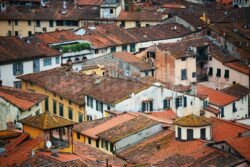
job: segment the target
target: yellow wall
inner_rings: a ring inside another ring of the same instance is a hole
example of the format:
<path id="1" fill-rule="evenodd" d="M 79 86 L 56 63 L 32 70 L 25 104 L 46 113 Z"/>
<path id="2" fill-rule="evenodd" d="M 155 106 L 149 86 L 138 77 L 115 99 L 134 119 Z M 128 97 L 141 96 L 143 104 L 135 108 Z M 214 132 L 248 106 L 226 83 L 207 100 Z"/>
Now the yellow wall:
<path id="1" fill-rule="evenodd" d="M 31 138 L 34 139 L 39 137 L 42 138 L 42 139 L 40 143 L 37 148 L 43 148 L 45 145 L 43 138 L 44 138 L 44 131 L 40 129 L 27 125 L 23 124 L 23 131 L 30 135 Z"/>
<path id="2" fill-rule="evenodd" d="M 103 72 L 105 72 L 104 67 L 103 65 L 98 65 L 97 67 L 89 69 L 85 69 L 81 70 L 82 73 L 87 75 L 94 74 L 94 73 L 98 75 L 99 76 L 103 76 Z"/>
<path id="3" fill-rule="evenodd" d="M 57 111 L 56 115 L 60 116 L 59 113 L 59 103 L 63 104 L 64 110 L 63 110 L 64 112 L 63 117 L 67 119 L 69 119 L 68 114 L 68 109 L 69 107 L 72 108 L 73 117 L 73 121 L 75 122 L 79 122 L 79 114 L 80 112 L 83 116 L 83 121 L 86 121 L 86 116 L 85 109 L 84 107 L 80 107 L 79 105 L 72 102 L 71 101 L 71 105 L 69 102 L 70 101 L 64 98 L 61 99 L 60 96 L 56 95 L 49 91 L 47 91 L 43 88 L 34 84 L 31 85 L 30 83 L 23 81 L 22 84 L 22 89 L 27 90 L 31 90 L 37 93 L 39 93 L 47 95 L 49 100 L 49 110 L 52 114 L 53 112 L 53 100 L 55 100 L 57 104 Z M 45 111 L 45 101 L 42 110 L 43 111 Z"/>
<path id="4" fill-rule="evenodd" d="M 77 133 L 74 129 L 73 132 L 73 140 L 76 140 L 84 143 L 89 145 L 88 141 L 88 137 L 81 134 L 80 137 L 80 139 L 77 139 Z M 99 147 L 98 149 L 109 154 L 113 154 L 110 150 L 110 143 L 108 143 L 108 150 L 106 150 L 105 146 L 105 142 L 104 145 L 103 149 L 101 146 L 102 146 L 101 143 L 103 141 L 99 140 Z M 97 140 L 92 138 L 91 139 L 91 146 L 97 148 L 96 145 Z"/>
<path id="5" fill-rule="evenodd" d="M 18 25 L 15 25 L 15 24 L 14 20 L 11 21 L 11 25 L 8 24 L 8 20 L 1 20 L 0 23 L 1 30 L 0 32 L 0 36 L 7 36 L 8 31 L 11 31 L 13 36 L 14 34 L 15 36 L 15 31 L 18 31 L 19 35 L 23 36 L 24 37 L 28 36 L 28 31 L 31 31 L 32 33 L 33 34 L 43 32 L 43 27 L 46 27 L 46 32 L 51 32 L 56 30 L 56 29 L 60 30 L 71 29 L 75 29 L 80 27 L 80 23 L 79 26 L 56 26 L 56 21 L 54 21 L 54 26 L 52 27 L 49 26 L 49 21 L 40 21 L 40 27 L 36 27 L 36 21 L 34 20 L 31 21 L 31 25 L 28 25 L 28 20 L 18 20 Z"/>
<path id="6" fill-rule="evenodd" d="M 124 26 L 125 29 L 132 28 L 136 27 L 136 21 L 125 21 L 125 28 Z M 146 24 L 153 25 L 159 24 L 160 22 L 145 21 L 141 21 L 141 23 L 140 21 L 141 27 L 146 27 Z M 117 25 L 120 26 L 121 22 L 122 21 L 117 21 Z"/>

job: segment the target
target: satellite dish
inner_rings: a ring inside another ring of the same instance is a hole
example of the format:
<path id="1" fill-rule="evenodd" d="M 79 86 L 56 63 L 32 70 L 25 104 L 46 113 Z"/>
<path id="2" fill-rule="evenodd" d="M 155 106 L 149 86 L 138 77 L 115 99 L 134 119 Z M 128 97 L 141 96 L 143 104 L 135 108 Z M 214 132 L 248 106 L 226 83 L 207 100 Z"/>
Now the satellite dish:
<path id="1" fill-rule="evenodd" d="M 46 147 L 49 148 L 53 147 L 52 146 L 52 145 L 51 141 L 47 141 L 46 143 Z"/>

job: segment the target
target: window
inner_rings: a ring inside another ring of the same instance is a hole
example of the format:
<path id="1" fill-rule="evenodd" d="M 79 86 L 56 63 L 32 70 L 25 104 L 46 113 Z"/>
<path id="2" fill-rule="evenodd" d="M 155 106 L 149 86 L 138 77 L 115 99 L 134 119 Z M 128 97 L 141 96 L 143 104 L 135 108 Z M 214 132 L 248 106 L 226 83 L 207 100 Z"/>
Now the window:
<path id="1" fill-rule="evenodd" d="M 116 52 L 116 47 L 111 47 L 111 52 Z"/>
<path id="2" fill-rule="evenodd" d="M 20 81 L 16 82 L 14 82 L 14 87 L 17 88 L 21 89 L 22 87 L 22 82 Z"/>
<path id="3" fill-rule="evenodd" d="M 36 27 L 40 27 L 41 26 L 40 21 L 41 20 L 37 20 L 36 23 Z"/>
<path id="4" fill-rule="evenodd" d="M 77 139 L 80 140 L 80 137 L 81 135 L 78 131 L 77 133 Z"/>
<path id="5" fill-rule="evenodd" d="M 87 115 L 87 121 L 92 121 L 92 116 L 91 115 Z"/>
<path id="6" fill-rule="evenodd" d="M 28 36 L 32 36 L 32 31 L 28 31 Z"/>
<path id="7" fill-rule="evenodd" d="M 135 52 L 136 51 L 135 48 L 135 44 L 130 44 L 130 52 Z"/>
<path id="8" fill-rule="evenodd" d="M 92 138 L 88 137 L 88 144 L 92 145 L 91 144 L 91 139 Z"/>
<path id="9" fill-rule="evenodd" d="M 153 111 L 153 101 L 146 101 L 148 102 L 143 102 L 142 105 L 142 112 L 149 111 Z"/>
<path id="10" fill-rule="evenodd" d="M 53 114 L 57 114 L 57 104 L 56 100 L 53 100 Z"/>
<path id="11" fill-rule="evenodd" d="M 217 77 L 221 77 L 221 69 L 217 69 L 216 77 L 217 75 Z"/>
<path id="12" fill-rule="evenodd" d="M 209 67 L 209 71 L 208 74 L 209 76 L 213 76 L 213 68 L 211 67 Z"/>
<path id="13" fill-rule="evenodd" d="M 182 69 L 181 72 L 181 80 L 186 80 L 187 78 L 187 70 L 186 69 Z"/>
<path id="14" fill-rule="evenodd" d="M 110 151 L 113 153 L 114 152 L 113 145 L 114 144 L 110 143 Z"/>
<path id="15" fill-rule="evenodd" d="M 56 58 L 56 64 L 60 64 L 60 57 L 58 55 Z"/>
<path id="16" fill-rule="evenodd" d="M 40 110 L 39 110 L 35 112 L 35 114 L 37 117 L 40 113 Z"/>
<path id="17" fill-rule="evenodd" d="M 50 20 L 49 23 L 49 27 L 54 27 L 54 24 L 53 20 Z"/>
<path id="18" fill-rule="evenodd" d="M 136 23 L 135 21 L 136 27 L 141 27 L 141 25 L 140 21 L 136 21 Z"/>
<path id="19" fill-rule="evenodd" d="M 225 117 L 224 114 L 224 108 L 222 106 L 221 111 L 221 116 L 222 118 Z"/>
<path id="20" fill-rule="evenodd" d="M 31 26 L 31 20 L 28 20 L 28 26 Z"/>
<path id="21" fill-rule="evenodd" d="M 182 106 L 182 97 L 178 97 L 178 99 L 177 97 L 175 101 L 176 103 L 176 110 L 177 108 Z"/>
<path id="22" fill-rule="evenodd" d="M 127 45 L 122 45 L 122 51 L 127 51 Z"/>
<path id="23" fill-rule="evenodd" d="M 200 138 L 204 140 L 206 140 L 206 128 L 201 128 L 200 131 Z"/>
<path id="24" fill-rule="evenodd" d="M 8 31 L 7 35 L 10 36 L 12 36 L 12 32 L 10 31 Z"/>
<path id="25" fill-rule="evenodd" d="M 49 99 L 47 97 L 45 100 L 45 111 L 49 111 Z"/>
<path id="26" fill-rule="evenodd" d="M 62 118 L 64 115 L 64 108 L 63 104 L 60 103 L 59 106 L 59 114 Z"/>
<path id="27" fill-rule="evenodd" d="M 183 98 L 183 107 L 187 107 L 187 97 L 185 95 Z"/>
<path id="28" fill-rule="evenodd" d="M 18 20 L 16 20 L 14 21 L 16 26 L 18 25 Z"/>
<path id="29" fill-rule="evenodd" d="M 107 109 L 108 110 L 112 109 L 111 108 L 108 104 Z"/>
<path id="30" fill-rule="evenodd" d="M 170 109 L 170 99 L 165 99 L 163 102 L 163 109 Z"/>
<path id="31" fill-rule="evenodd" d="M 93 108 L 93 99 L 91 97 L 87 96 L 87 106 L 91 106 L 89 107 Z"/>
<path id="32" fill-rule="evenodd" d="M 232 108 L 233 112 L 237 112 L 237 109 L 235 103 L 233 103 Z"/>
<path id="33" fill-rule="evenodd" d="M 18 31 L 15 31 L 15 36 L 18 36 L 19 35 Z"/>
<path id="34" fill-rule="evenodd" d="M 70 106 L 72 103 L 73 102 L 69 100 L 68 102 Z"/>
<path id="35" fill-rule="evenodd" d="M 193 129 L 187 129 L 187 139 L 188 141 L 193 140 Z"/>
<path id="36" fill-rule="evenodd" d="M 123 28 L 125 27 L 125 21 L 121 21 L 120 27 Z"/>
<path id="37" fill-rule="evenodd" d="M 103 103 L 98 101 L 97 99 L 96 102 L 96 110 L 99 111 L 103 112 Z"/>
<path id="38" fill-rule="evenodd" d="M 51 58 L 44 58 L 43 60 L 44 66 L 50 66 L 51 64 Z"/>
<path id="39" fill-rule="evenodd" d="M 206 99 L 203 103 L 203 107 L 206 108 L 208 107 L 208 101 Z"/>
<path id="40" fill-rule="evenodd" d="M 73 118 L 73 113 L 72 108 L 69 107 L 68 110 L 68 118 L 72 120 Z"/>
<path id="41" fill-rule="evenodd" d="M 151 24 L 146 24 L 146 27 L 149 27 L 150 25 Z"/>
<path id="42" fill-rule="evenodd" d="M 196 72 L 193 72 L 192 74 L 192 78 L 196 78 Z"/>
<path id="43" fill-rule="evenodd" d="M 21 62 L 16 62 L 18 63 L 14 63 L 13 66 L 13 75 L 18 75 L 23 74 L 23 63 Z"/>
<path id="44" fill-rule="evenodd" d="M 229 76 L 229 70 L 225 70 L 224 77 L 225 78 L 227 78 L 228 80 Z"/>
<path id="45" fill-rule="evenodd" d="M 108 149 L 108 145 L 109 145 L 107 140 L 106 142 L 105 140 L 105 147 L 107 151 Z"/>
<path id="46" fill-rule="evenodd" d="M 79 112 L 78 113 L 78 120 L 79 122 L 83 122 L 83 114 Z"/>
<path id="47" fill-rule="evenodd" d="M 97 139 L 96 142 L 96 147 L 99 148 L 99 145 L 100 139 Z"/>
<path id="48" fill-rule="evenodd" d="M 8 25 L 11 25 L 11 20 L 8 20 Z"/>
<path id="49" fill-rule="evenodd" d="M 99 50 L 97 49 L 95 49 L 95 54 L 98 54 L 99 52 Z"/>
<path id="50" fill-rule="evenodd" d="M 113 9 L 110 9 L 110 14 L 113 14 Z"/>
<path id="51" fill-rule="evenodd" d="M 148 51 L 147 54 L 147 58 L 151 58 L 155 59 L 155 52 L 151 51 Z"/>

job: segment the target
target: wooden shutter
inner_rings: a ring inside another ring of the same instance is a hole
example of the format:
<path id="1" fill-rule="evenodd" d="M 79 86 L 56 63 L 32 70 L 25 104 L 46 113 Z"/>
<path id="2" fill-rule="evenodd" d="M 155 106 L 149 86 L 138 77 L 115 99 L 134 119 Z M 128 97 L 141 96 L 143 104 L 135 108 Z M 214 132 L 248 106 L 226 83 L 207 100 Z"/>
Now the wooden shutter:
<path id="1" fill-rule="evenodd" d="M 153 101 L 150 101 L 150 111 L 153 111 Z"/>
<path id="2" fill-rule="evenodd" d="M 186 107 L 187 105 L 187 97 L 185 95 L 183 98 L 183 107 Z"/>

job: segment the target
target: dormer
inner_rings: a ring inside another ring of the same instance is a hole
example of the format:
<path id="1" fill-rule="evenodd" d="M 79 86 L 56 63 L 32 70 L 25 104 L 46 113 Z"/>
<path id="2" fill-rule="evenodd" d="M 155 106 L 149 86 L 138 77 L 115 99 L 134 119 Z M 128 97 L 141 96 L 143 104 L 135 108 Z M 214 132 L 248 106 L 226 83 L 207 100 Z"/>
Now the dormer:
<path id="1" fill-rule="evenodd" d="M 191 114 L 186 116 L 178 118 L 174 121 L 175 127 L 175 132 L 176 138 L 177 140 L 186 141 L 190 141 L 195 139 L 210 140 L 212 139 L 212 126 L 210 121 L 206 118 L 199 116 L 193 115 L 195 114 Z"/>
<path id="2" fill-rule="evenodd" d="M 120 0 L 103 0 L 105 1 L 101 4 L 100 9 L 100 14 L 101 18 L 112 19 L 116 19 L 119 15 L 121 11 L 121 5 Z"/>

